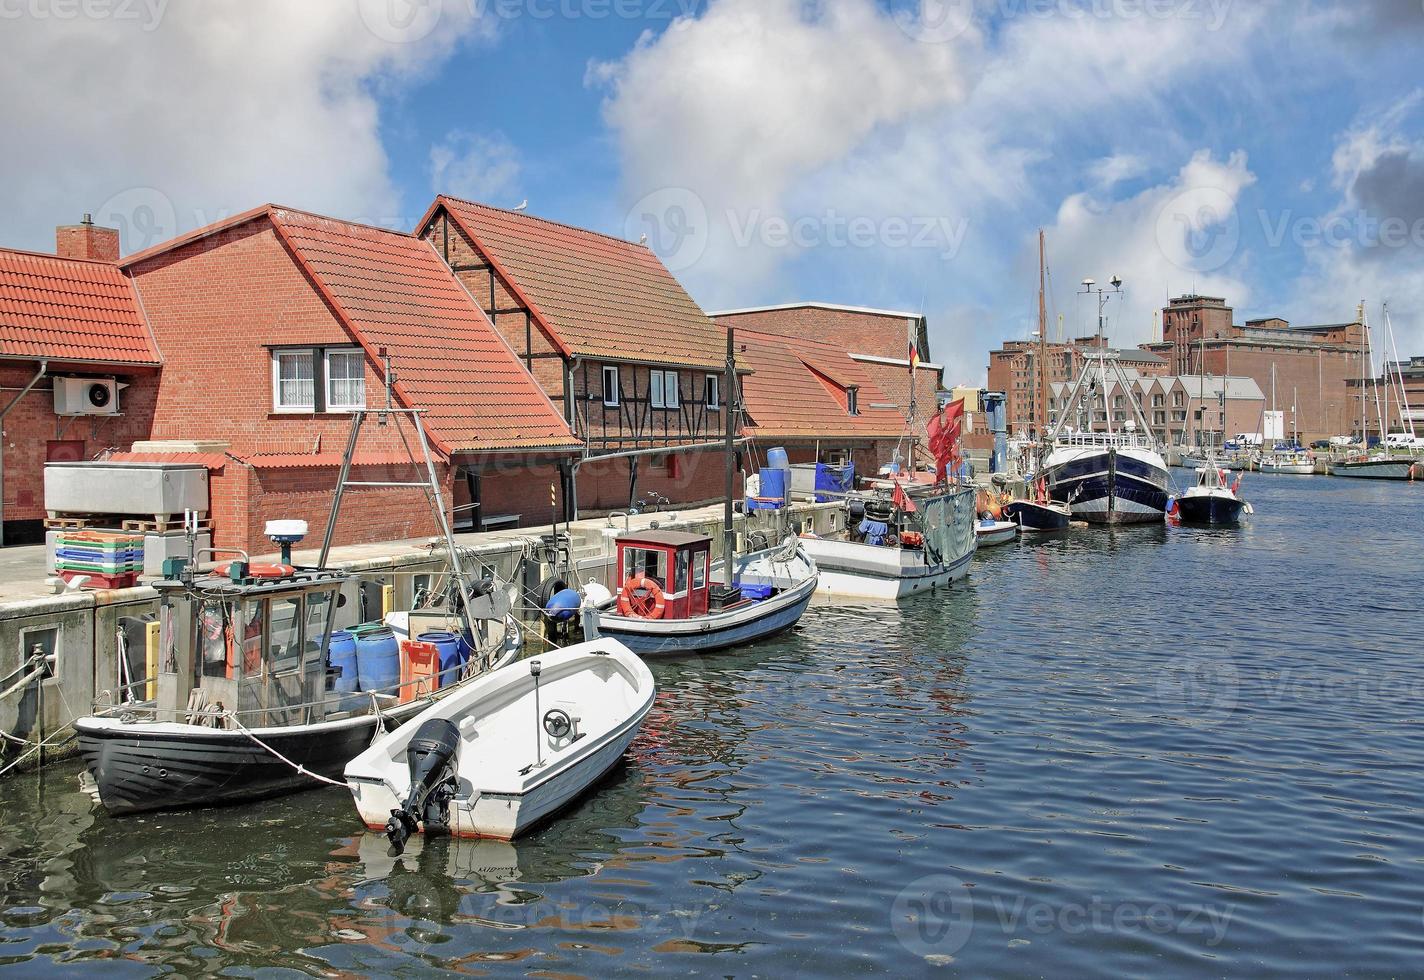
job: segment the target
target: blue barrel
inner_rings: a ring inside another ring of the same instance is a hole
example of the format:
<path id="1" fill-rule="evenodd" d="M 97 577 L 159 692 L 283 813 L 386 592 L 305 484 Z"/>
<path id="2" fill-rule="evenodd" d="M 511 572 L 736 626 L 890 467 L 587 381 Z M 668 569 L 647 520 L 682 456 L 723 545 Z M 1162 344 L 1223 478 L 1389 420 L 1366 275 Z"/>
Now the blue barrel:
<path id="1" fill-rule="evenodd" d="M 463 666 L 467 658 L 466 645 L 457 633 L 446 631 L 429 631 L 419 635 L 417 641 L 434 645 L 438 651 L 440 665 L 439 686 L 443 687 L 458 683 Z"/>
<path id="2" fill-rule="evenodd" d="M 333 679 L 332 690 L 343 693 L 352 693 L 359 690 L 357 649 L 355 637 L 349 632 L 344 630 L 331 633 L 327 656 L 328 667 L 336 669 L 339 673 Z"/>
<path id="3" fill-rule="evenodd" d="M 382 624 L 368 624 L 351 630 L 355 637 L 357 665 L 361 690 L 395 693 L 400 681 L 400 662 L 399 645 L 393 630 Z"/>
<path id="4" fill-rule="evenodd" d="M 784 503 L 787 497 L 789 470 L 764 468 L 760 472 L 760 491 L 758 496 L 765 499 L 775 500 Z M 781 506 L 780 503 L 771 506 Z"/>
<path id="5" fill-rule="evenodd" d="M 790 469 L 790 465 L 788 455 L 784 448 L 773 448 L 768 451 L 766 469 L 786 471 Z M 769 494 L 763 493 L 762 496 L 769 496 Z"/>

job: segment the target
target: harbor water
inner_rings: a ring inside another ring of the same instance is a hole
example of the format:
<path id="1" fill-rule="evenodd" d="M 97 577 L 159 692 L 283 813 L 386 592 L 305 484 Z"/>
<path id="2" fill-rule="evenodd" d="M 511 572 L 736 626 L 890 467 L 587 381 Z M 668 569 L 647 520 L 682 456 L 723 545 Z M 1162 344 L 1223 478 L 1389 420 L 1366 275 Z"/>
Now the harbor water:
<path id="1" fill-rule="evenodd" d="M 1257 508 L 1241 529 L 1140 528 L 1083 530 L 986 551 L 957 588 L 893 605 L 814 605 L 795 632 L 747 651 L 656 663 L 658 701 L 626 764 L 569 814 L 516 844 L 429 839 L 390 859 L 383 838 L 362 832 L 345 791 L 330 788 L 242 808 L 115 819 L 91 811 L 72 764 L 0 783 L 0 962 L 34 973 L 183 974 L 462 972 L 555 975 L 1223 975 L 1416 973 L 1424 951 L 1424 672 L 1420 657 L 1424 486 L 1247 474 L 1243 493 Z"/>

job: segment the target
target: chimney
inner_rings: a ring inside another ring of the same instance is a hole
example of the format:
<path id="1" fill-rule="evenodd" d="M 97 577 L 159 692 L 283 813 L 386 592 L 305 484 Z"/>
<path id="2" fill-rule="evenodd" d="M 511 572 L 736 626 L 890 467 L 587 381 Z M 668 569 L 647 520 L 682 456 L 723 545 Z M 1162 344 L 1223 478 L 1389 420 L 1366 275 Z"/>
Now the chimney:
<path id="1" fill-rule="evenodd" d="M 120 255 L 118 230 L 94 225 L 91 214 L 85 213 L 79 225 L 59 226 L 56 230 L 56 254 L 63 258 L 87 259 L 116 262 Z"/>

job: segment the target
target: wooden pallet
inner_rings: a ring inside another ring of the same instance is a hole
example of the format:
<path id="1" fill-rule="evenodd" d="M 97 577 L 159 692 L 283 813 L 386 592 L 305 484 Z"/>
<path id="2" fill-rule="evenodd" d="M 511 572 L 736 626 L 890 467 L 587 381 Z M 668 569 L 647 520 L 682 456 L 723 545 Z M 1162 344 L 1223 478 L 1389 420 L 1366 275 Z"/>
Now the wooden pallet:
<path id="1" fill-rule="evenodd" d="M 181 517 L 165 519 L 153 519 L 123 519 L 121 523 L 123 531 L 149 533 L 164 533 L 172 531 L 179 531 L 184 529 L 184 523 Z M 197 529 L 201 532 L 211 530 L 211 521 L 205 516 L 200 516 L 197 520 Z"/>
<path id="2" fill-rule="evenodd" d="M 80 530 L 102 525 L 107 520 L 103 517 L 96 515 L 71 515 L 57 516 L 53 513 L 42 521 L 45 529 Z"/>

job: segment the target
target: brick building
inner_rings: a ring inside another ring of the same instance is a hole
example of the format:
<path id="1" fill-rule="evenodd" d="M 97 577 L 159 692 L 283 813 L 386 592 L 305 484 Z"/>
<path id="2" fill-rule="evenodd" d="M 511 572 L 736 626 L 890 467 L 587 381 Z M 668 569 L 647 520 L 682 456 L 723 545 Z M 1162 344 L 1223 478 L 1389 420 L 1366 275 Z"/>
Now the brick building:
<path id="1" fill-rule="evenodd" d="M 909 347 L 913 340 L 920 362 L 913 383 L 918 445 L 925 446 L 925 421 L 937 410 L 943 377 L 943 366 L 931 360 L 927 321 L 923 314 L 811 302 L 739 309 L 710 314 L 718 321 L 739 331 L 749 330 L 790 339 L 829 345 L 851 358 L 860 373 L 903 418 L 908 418 L 911 399 Z"/>
<path id="2" fill-rule="evenodd" d="M 851 357 L 840 346 L 741 327 L 734 332 L 738 365 L 751 371 L 743 377 L 744 433 L 751 441 L 751 452 L 762 462 L 768 448 L 784 447 L 793 463 L 823 462 L 838 465 L 853 461 L 857 475 L 872 474 L 891 460 L 897 447 L 908 454 L 907 425 L 899 407 L 878 387 L 863 363 Z"/>
<path id="3" fill-rule="evenodd" d="M 84 460 L 148 435 L 158 383 L 159 356 L 140 314 L 132 284 L 112 262 L 118 255 L 118 232 L 85 223 L 57 229 L 57 256 L 0 248 L 0 417 L 4 419 L 0 451 L 3 492 L 0 496 L 0 544 L 32 543 L 43 539 L 43 464 L 49 460 Z"/>
<path id="4" fill-rule="evenodd" d="M 990 351 L 987 375 L 987 389 L 1005 394 L 1005 419 L 1009 437 L 1030 437 L 1035 432 L 1039 393 L 1038 367 L 1039 347 L 1034 340 L 1005 341 L 1000 349 Z M 1045 344 L 1046 383 L 1051 386 L 1058 383 L 1071 384 L 1081 372 L 1085 357 L 1098 347 L 1099 341 L 1095 335 L 1067 342 Z M 1125 369 L 1146 377 L 1165 375 L 1170 366 L 1160 355 L 1141 349 L 1130 348 L 1112 351 Z"/>
<path id="5" fill-rule="evenodd" d="M 1408 361 L 1386 361 L 1379 376 L 1364 381 L 1364 412 L 1366 433 L 1372 437 L 1380 436 L 1380 416 L 1386 419 L 1386 432 L 1409 432 L 1411 427 L 1416 435 L 1424 437 L 1424 356 L 1414 356 Z M 1358 435 L 1360 430 L 1361 403 L 1360 394 L 1362 382 L 1358 377 L 1346 380 L 1347 397 L 1353 417 L 1351 427 L 1340 432 Z"/>
<path id="6" fill-rule="evenodd" d="M 1260 433 L 1266 398 L 1253 379 L 1240 377 L 1198 376 L 1140 376 L 1133 370 L 1125 369 L 1129 382 L 1128 390 L 1110 379 L 1106 393 L 1112 413 L 1113 428 L 1118 430 L 1135 417 L 1130 399 L 1137 399 L 1156 439 L 1164 446 L 1219 446 L 1240 433 Z M 1109 417 L 1101 393 L 1094 393 L 1072 418 L 1067 423 L 1080 430 L 1106 431 Z M 1056 423 L 1060 412 L 1067 407 L 1073 386 L 1071 382 L 1054 382 L 1050 388 L 1050 422 Z"/>
<path id="7" fill-rule="evenodd" d="M 354 407 L 379 407 L 386 397 L 384 355 L 391 360 L 395 404 L 425 410 L 425 428 L 435 454 L 447 510 L 541 522 L 548 517 L 547 495 L 530 493 L 582 448 L 563 419 L 429 243 L 411 235 L 265 205 L 116 262 L 117 232 L 105 262 L 49 259 L 51 290 L 89 291 L 88 305 L 66 307 L 62 321 L 82 326 L 92 346 L 120 351 L 119 338 L 130 344 L 130 358 L 149 351 L 123 394 L 124 421 L 85 444 L 79 458 L 200 462 L 208 467 L 215 545 L 269 551 L 262 524 L 275 517 L 306 519 L 314 537 L 322 534 Z M 394 540 L 434 533 L 434 521 L 416 490 L 374 487 L 349 491 L 336 542 Z M 397 424 L 367 427 L 357 453 L 353 480 L 409 481 L 413 475 Z M 29 331 L 23 305 L 18 313 L 0 308 L 0 330 Z M 101 329 L 92 322 L 99 287 L 113 307 Z M 58 242 L 103 242 L 105 229 L 69 235 L 61 228 Z M 38 465 L 23 478 L 38 482 Z"/>
<path id="8" fill-rule="evenodd" d="M 1287 431 L 1298 430 L 1302 440 L 1312 440 L 1355 431 L 1359 429 L 1357 403 L 1351 404 L 1349 382 L 1359 378 L 1364 329 L 1361 321 L 1295 327 L 1279 317 L 1261 318 L 1234 325 L 1232 311 L 1223 298 L 1191 294 L 1172 299 L 1162 313 L 1163 341 L 1143 346 L 1167 360 L 1174 373 L 1252 377 L 1267 397 L 1267 408 L 1284 412 Z"/>
<path id="9" fill-rule="evenodd" d="M 417 233 L 431 243 L 469 291 L 587 447 L 588 458 L 563 468 L 562 478 L 582 510 L 622 510 L 641 497 L 655 494 L 683 504 L 705 503 L 723 496 L 724 466 L 721 450 L 688 450 L 721 440 L 725 430 L 723 380 L 726 338 L 648 247 L 537 217 L 441 195 L 418 225 Z"/>

